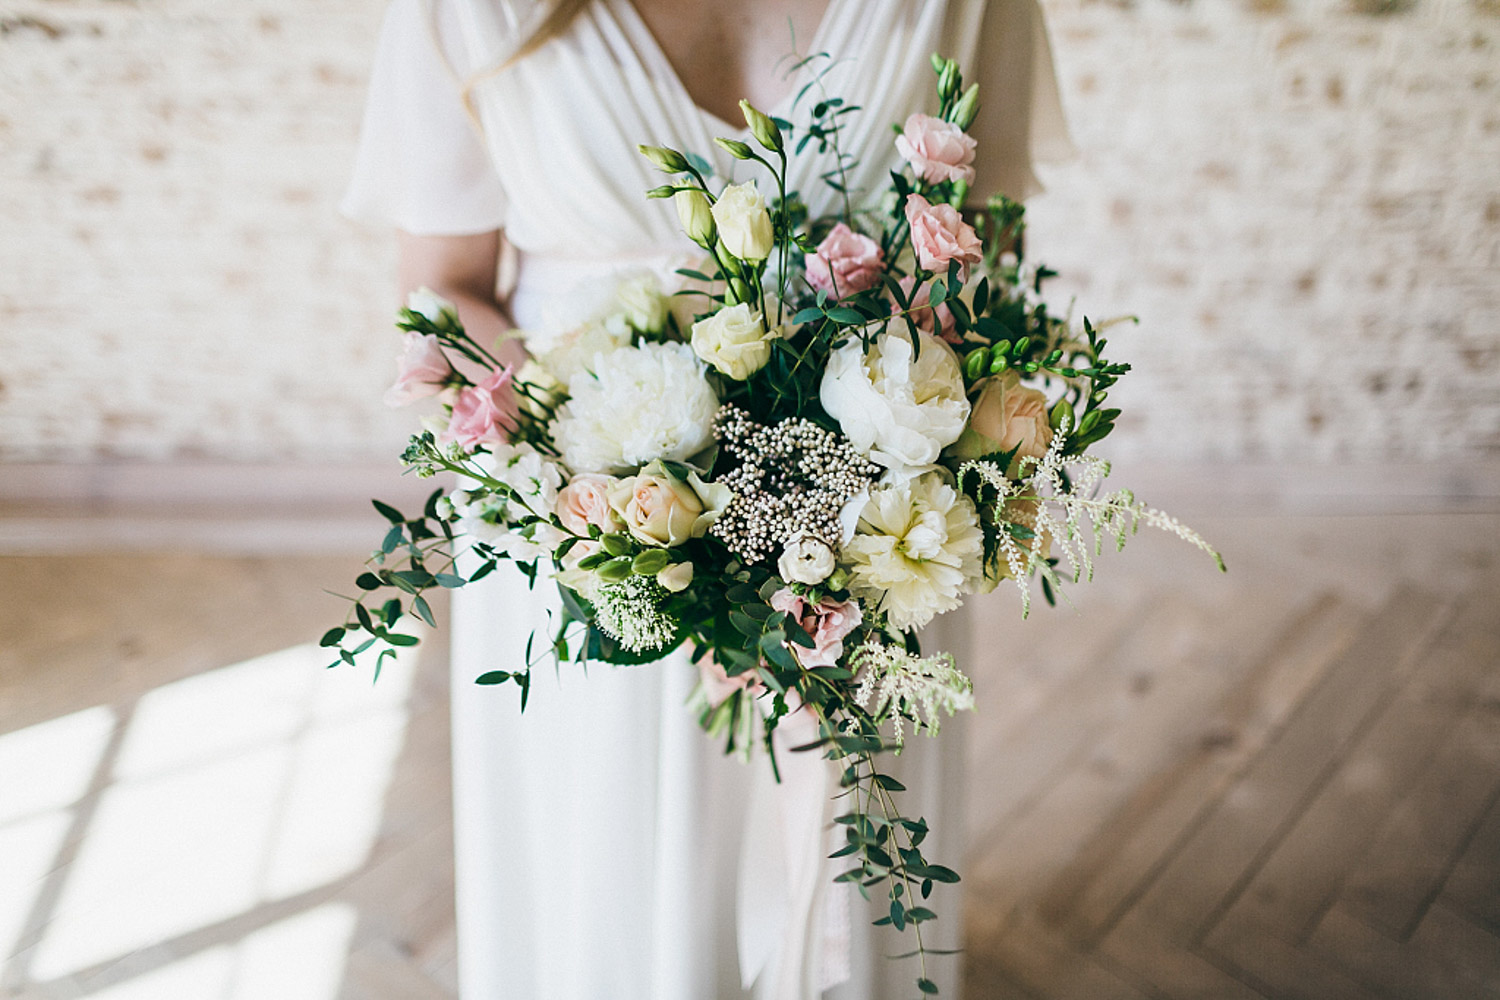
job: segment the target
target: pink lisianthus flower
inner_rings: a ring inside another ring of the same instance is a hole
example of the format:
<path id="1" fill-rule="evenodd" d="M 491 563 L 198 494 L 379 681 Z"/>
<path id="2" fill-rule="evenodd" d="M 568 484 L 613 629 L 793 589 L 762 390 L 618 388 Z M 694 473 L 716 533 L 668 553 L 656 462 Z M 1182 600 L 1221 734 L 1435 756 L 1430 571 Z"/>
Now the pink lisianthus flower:
<path id="1" fill-rule="evenodd" d="M 786 587 L 772 594 L 769 603 L 773 609 L 784 612 L 797 621 L 814 641 L 812 650 L 795 643 L 789 644 L 789 648 L 804 668 L 835 666 L 844 652 L 843 640 L 862 622 L 862 613 L 857 603 L 852 601 L 838 602 L 826 599 L 812 605 Z"/>
<path id="2" fill-rule="evenodd" d="M 956 322 L 952 312 L 946 304 L 940 304 L 935 310 L 927 307 L 930 300 L 930 285 L 924 284 L 913 293 L 915 278 L 909 276 L 900 280 L 899 284 L 904 294 L 908 297 L 911 319 L 918 328 L 938 336 L 951 344 L 960 344 L 963 340 L 956 332 Z M 893 301 L 891 308 L 892 315 L 900 312 L 900 306 Z"/>
<path id="3" fill-rule="evenodd" d="M 980 262 L 983 258 L 982 245 L 974 229 L 964 221 L 956 208 L 944 203 L 933 205 L 919 194 L 909 194 L 905 207 L 905 214 L 910 228 L 912 242 L 921 268 L 940 272 L 946 269 L 950 261 L 957 260 L 961 266 L 961 275 L 967 277 L 969 266 Z"/>
<path id="4" fill-rule="evenodd" d="M 435 335 L 409 331 L 403 336 L 402 353 L 397 357 L 398 373 L 396 381 L 387 391 L 384 397 L 385 404 L 393 407 L 407 405 L 419 399 L 437 394 L 444 388 L 453 370 Z"/>
<path id="5" fill-rule="evenodd" d="M 975 157 L 976 141 L 955 124 L 923 113 L 914 113 L 907 118 L 903 132 L 895 141 L 897 151 L 912 167 L 916 175 L 927 182 L 958 181 L 973 183 L 975 171 L 972 165 Z"/>
<path id="6" fill-rule="evenodd" d="M 507 365 L 492 373 L 477 385 L 469 386 L 460 391 L 454 403 L 449 425 L 441 439 L 456 443 L 469 451 L 482 444 L 504 444 L 514 429 L 519 411 L 518 401 L 512 387 L 513 377 L 512 367 Z"/>
<path id="7" fill-rule="evenodd" d="M 816 252 L 805 255 L 807 280 L 813 288 L 841 299 L 873 287 L 880 282 L 884 261 L 883 252 L 877 242 L 841 222 L 836 224 L 819 245 Z"/>

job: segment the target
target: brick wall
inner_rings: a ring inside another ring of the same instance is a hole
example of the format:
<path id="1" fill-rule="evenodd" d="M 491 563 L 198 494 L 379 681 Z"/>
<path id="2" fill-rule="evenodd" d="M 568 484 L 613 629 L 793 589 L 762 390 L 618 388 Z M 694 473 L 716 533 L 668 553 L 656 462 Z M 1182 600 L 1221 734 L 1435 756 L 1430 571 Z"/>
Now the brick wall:
<path id="1" fill-rule="evenodd" d="M 1076 293 L 1093 316 L 1132 309 L 1146 322 L 1116 336 L 1119 357 L 1140 368 L 1117 392 L 1129 413 L 1113 444 L 1116 455 L 1174 460 L 1348 461 L 1457 459 L 1500 452 L 1500 4 L 1493 0 L 1136 0 L 1047 0 L 1063 88 L 1082 158 L 1046 173 L 1050 191 L 1033 204 L 1032 252 L 1065 272 L 1056 294 Z M 395 342 L 385 331 L 392 287 L 390 237 L 343 222 L 332 211 L 346 174 L 380 7 L 378 0 L 246 0 L 230 5 L 194 0 L 0 0 L 0 461 L 384 459 L 406 427 L 378 404 Z"/>

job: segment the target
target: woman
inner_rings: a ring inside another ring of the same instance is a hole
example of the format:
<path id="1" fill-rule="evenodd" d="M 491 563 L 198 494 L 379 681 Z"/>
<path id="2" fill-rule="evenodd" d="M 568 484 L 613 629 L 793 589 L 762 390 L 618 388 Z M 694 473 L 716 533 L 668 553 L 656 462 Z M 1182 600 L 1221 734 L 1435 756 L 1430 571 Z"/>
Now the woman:
<path id="1" fill-rule="evenodd" d="M 668 275 L 688 245 L 669 203 L 642 197 L 661 177 L 634 151 L 638 142 L 667 145 L 706 156 L 722 179 L 750 176 L 711 141 L 715 135 L 743 136 L 738 100 L 799 123 L 814 100 L 792 100 L 804 85 L 864 106 L 843 131 L 851 191 L 880 189 L 892 160 L 890 124 L 932 104 L 931 52 L 953 56 L 981 86 L 978 194 L 1030 192 L 1032 157 L 1066 149 L 1043 26 L 1034 0 L 769 0 L 752 4 L 690 0 L 394 0 L 378 51 L 348 214 L 398 227 L 402 286 L 428 286 L 455 302 L 470 332 L 486 343 L 508 330 L 565 325 L 568 312 L 619 274 L 647 267 Z M 484 670 L 516 666 L 533 626 L 545 628 L 555 600 L 513 575 L 460 591 L 454 611 L 454 738 L 460 982 L 464 1000 L 698 1000 L 752 995 L 767 1000 L 905 995 L 911 978 L 880 956 L 912 945 L 873 940 L 865 906 L 829 884 L 827 765 L 810 754 L 798 755 L 776 786 L 762 760 L 745 765 L 721 757 L 685 707 L 698 675 L 681 657 L 640 668 L 541 669 L 524 717 L 512 698 L 470 683 Z M 959 861 L 962 816 L 956 804 L 957 732 L 944 738 L 945 755 L 908 753 L 925 800 L 905 803 L 934 826 L 929 856 Z M 836 194 L 817 178 L 830 164 L 809 154 L 794 161 L 790 180 L 816 215 L 834 210 Z M 960 899 L 948 896 L 936 947 L 956 947 Z M 513 286 L 497 294 L 496 273 L 506 246 L 518 252 Z M 964 656 L 962 625 L 946 624 L 940 644 Z M 786 54 L 830 54 L 790 74 Z M 936 973 L 953 994 L 959 976 L 951 961 Z M 505 344 L 508 360 L 521 360 L 522 341 Z"/>

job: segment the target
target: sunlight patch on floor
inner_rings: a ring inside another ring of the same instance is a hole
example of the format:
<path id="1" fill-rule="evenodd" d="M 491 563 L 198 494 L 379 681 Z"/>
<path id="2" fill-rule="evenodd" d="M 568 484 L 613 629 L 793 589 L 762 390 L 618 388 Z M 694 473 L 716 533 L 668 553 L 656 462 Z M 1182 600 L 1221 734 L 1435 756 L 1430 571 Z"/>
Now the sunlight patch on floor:
<path id="1" fill-rule="evenodd" d="M 319 906 L 219 945 L 213 928 L 262 906 L 320 888 L 355 872 L 366 862 L 376 841 L 386 791 L 405 736 L 414 652 L 387 667 L 375 686 L 365 669 L 326 670 L 327 652 L 309 645 L 293 647 L 155 688 L 131 706 L 96 707 L 0 737 L 0 957 L 33 940 L 25 970 L 29 982 L 53 982 L 196 932 L 197 951 L 89 996 L 113 999 L 176 996 L 218 1000 L 267 996 L 328 1000 L 336 995 L 356 914 L 346 906 Z M 79 824 L 77 853 L 65 856 L 70 829 Z M 123 722 L 113 759 L 105 759 L 118 718 Z M 48 913 L 33 912 L 49 898 Z"/>

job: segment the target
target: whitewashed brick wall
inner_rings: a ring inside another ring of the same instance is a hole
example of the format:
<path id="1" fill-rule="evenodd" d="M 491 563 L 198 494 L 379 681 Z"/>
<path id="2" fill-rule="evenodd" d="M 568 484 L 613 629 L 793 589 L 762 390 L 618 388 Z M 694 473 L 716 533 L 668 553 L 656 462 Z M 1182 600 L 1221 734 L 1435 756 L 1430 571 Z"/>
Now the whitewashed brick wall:
<path id="1" fill-rule="evenodd" d="M 1112 449 L 1121 456 L 1182 460 L 1352 461 L 1457 459 L 1500 452 L 1500 4 L 1493 0 L 1047 0 L 1062 82 L 1082 158 L 1046 173 L 1050 192 L 1034 202 L 1030 250 L 1065 273 L 1058 297 L 1074 292 L 1092 315 L 1134 310 L 1145 324 L 1115 336 L 1118 357 L 1139 367 L 1116 394 L 1129 411 Z M 395 340 L 385 331 L 392 292 L 390 237 L 340 220 L 332 209 L 346 177 L 380 5 L 379 0 L 136 0 L 0 0 L 0 461 L 205 460 L 317 462 L 384 458 L 401 441 L 406 425 L 379 405 Z"/>

